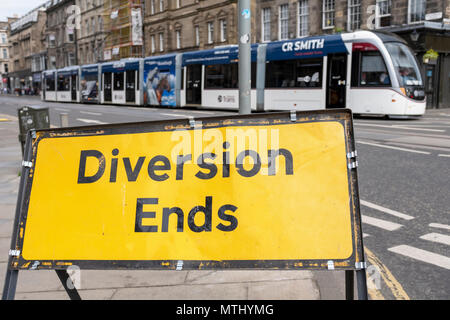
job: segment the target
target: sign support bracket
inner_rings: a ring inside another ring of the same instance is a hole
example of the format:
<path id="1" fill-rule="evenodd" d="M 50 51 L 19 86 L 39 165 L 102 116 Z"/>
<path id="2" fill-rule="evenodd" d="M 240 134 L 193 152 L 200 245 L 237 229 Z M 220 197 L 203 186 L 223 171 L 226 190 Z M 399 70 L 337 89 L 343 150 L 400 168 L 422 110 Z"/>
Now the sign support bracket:
<path id="1" fill-rule="evenodd" d="M 70 277 L 66 270 L 57 270 L 59 269 L 55 270 L 63 286 L 71 300 L 82 300 Z"/>

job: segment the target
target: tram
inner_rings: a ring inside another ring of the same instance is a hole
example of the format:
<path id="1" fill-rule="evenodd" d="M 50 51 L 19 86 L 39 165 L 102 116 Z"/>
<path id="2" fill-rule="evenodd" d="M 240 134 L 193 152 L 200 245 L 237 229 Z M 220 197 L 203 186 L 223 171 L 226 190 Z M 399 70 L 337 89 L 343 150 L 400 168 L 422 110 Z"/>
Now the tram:
<path id="1" fill-rule="evenodd" d="M 394 34 L 385 32 L 359 31 L 350 33 L 307 37 L 298 39 L 253 44 L 251 48 L 251 108 L 255 111 L 290 110 L 311 110 L 341 108 L 349 108 L 356 114 L 385 115 L 401 117 L 418 116 L 425 114 L 426 104 L 424 86 L 417 59 L 404 40 Z M 239 109 L 238 70 L 238 45 L 228 45 L 205 50 L 156 56 L 139 59 L 129 59 L 99 64 L 96 70 L 94 65 L 81 66 L 81 84 L 85 85 L 97 75 L 97 87 L 91 82 L 91 87 L 98 91 L 98 103 L 145 106 L 190 107 L 235 110 Z M 59 84 L 52 90 L 55 71 L 44 71 L 43 78 L 47 90 L 43 93 L 43 100 L 53 101 L 53 91 L 59 92 Z M 87 89 L 82 89 L 80 102 L 97 102 L 84 97 Z M 92 69 L 92 79 L 85 82 L 87 75 L 83 75 L 83 70 Z M 55 70 L 59 82 L 61 73 L 65 75 L 67 70 Z"/>

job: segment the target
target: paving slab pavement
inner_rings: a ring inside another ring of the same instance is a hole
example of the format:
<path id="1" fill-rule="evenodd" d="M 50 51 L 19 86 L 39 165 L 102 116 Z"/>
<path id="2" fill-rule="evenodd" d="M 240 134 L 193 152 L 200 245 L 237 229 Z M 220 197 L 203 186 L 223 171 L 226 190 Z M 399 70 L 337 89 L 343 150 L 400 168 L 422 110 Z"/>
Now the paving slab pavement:
<path id="1" fill-rule="evenodd" d="M 166 271 L 144 270 L 115 270 L 111 271 L 84 270 L 80 271 L 80 294 L 83 299 L 103 300 L 116 299 L 211 300 L 299 300 L 344 299 L 343 271 L 334 275 L 304 271 L 265 270 L 259 271 L 234 270 L 218 271 Z M 19 171 L 21 164 L 21 148 L 18 141 L 18 125 L 17 118 L 0 114 L 0 146 L 0 284 L 2 289 L 6 271 L 7 261 L 20 177 Z M 51 270 L 29 271 L 20 271 L 16 295 L 16 299 L 32 300 L 37 299 L 59 300 L 68 298 L 55 272 Z M 327 292 L 321 292 L 321 286 L 326 287 Z"/>

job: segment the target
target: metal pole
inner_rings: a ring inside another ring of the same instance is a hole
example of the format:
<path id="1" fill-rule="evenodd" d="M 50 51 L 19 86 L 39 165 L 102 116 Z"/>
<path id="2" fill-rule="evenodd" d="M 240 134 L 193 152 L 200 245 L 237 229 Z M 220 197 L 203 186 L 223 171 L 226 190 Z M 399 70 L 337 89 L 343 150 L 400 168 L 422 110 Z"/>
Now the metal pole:
<path id="1" fill-rule="evenodd" d="M 239 32 L 238 34 L 239 46 L 239 114 L 251 114 L 251 40 L 251 17 L 250 0 L 238 0 L 238 10 Z"/>

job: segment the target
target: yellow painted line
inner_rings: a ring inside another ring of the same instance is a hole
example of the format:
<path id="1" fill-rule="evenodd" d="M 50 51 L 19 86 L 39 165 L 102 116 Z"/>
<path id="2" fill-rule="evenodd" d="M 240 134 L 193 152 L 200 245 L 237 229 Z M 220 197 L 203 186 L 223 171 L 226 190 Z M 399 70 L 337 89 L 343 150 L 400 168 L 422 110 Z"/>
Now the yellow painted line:
<path id="1" fill-rule="evenodd" d="M 7 122 L 12 121 L 10 119 L 2 118 L 0 118 L 0 122 Z"/>
<path id="2" fill-rule="evenodd" d="M 389 270 L 370 250 L 365 247 L 364 250 L 367 257 L 368 262 L 378 268 L 382 278 L 387 286 L 391 291 L 396 300 L 410 300 L 410 299 L 406 292 L 401 285 L 392 274 Z M 376 299 L 378 293 L 374 293 L 373 291 L 379 291 L 377 290 L 367 290 L 370 296 Z"/>

